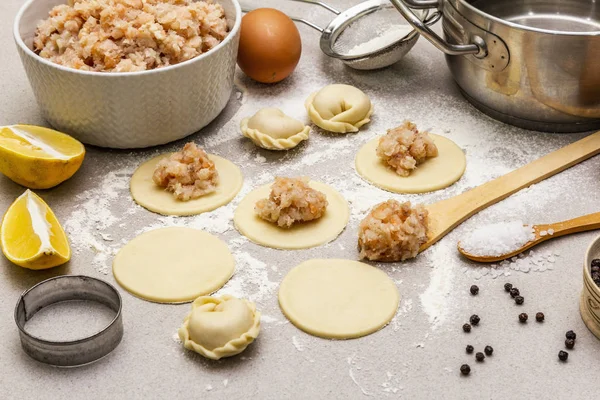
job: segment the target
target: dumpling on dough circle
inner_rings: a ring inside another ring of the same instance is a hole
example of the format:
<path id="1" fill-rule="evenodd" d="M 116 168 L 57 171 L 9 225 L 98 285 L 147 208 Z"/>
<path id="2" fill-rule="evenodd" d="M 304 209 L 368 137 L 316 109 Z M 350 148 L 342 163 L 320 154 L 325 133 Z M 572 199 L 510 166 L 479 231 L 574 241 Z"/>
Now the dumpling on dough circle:
<path id="1" fill-rule="evenodd" d="M 196 299 L 192 304 L 192 311 L 185 319 L 183 324 L 178 331 L 179 336 L 183 343 L 185 348 L 197 352 L 203 356 L 214 360 L 239 354 L 258 337 L 260 330 L 260 314 L 253 303 L 244 299 L 239 299 L 230 295 L 224 295 L 220 297 L 203 296 Z"/>
<path id="2" fill-rule="evenodd" d="M 319 91 L 310 95 L 306 101 L 305 106 L 313 123 L 325 130 L 338 133 L 358 132 L 359 128 L 370 121 L 370 117 L 373 112 L 373 106 L 368 96 L 358 88 L 349 85 L 341 84 L 333 84 L 324 87 Z"/>
<path id="3" fill-rule="evenodd" d="M 257 112 L 253 117 L 245 118 L 241 121 L 241 130 L 243 135 L 251 140 L 258 146 L 270 150 L 286 150 L 295 147 L 302 141 L 308 139 L 310 130 L 310 126 L 306 126 L 301 122 L 288 116 L 280 110 L 276 108 L 263 108 Z"/>

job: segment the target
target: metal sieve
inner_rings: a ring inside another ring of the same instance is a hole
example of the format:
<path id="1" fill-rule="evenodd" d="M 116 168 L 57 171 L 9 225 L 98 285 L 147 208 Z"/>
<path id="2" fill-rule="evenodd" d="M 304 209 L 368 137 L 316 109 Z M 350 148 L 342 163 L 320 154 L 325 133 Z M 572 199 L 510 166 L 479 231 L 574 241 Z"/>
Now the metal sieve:
<path id="1" fill-rule="evenodd" d="M 295 16 L 289 16 L 293 20 L 305 24 L 321 32 L 320 45 L 321 50 L 327 55 L 340 60 L 350 67 L 360 70 L 372 70 L 387 67 L 397 62 L 405 56 L 418 40 L 419 35 L 405 19 L 400 16 L 392 4 L 387 0 L 369 0 L 352 7 L 342 12 L 323 2 L 314 0 L 291 0 L 320 6 L 337 15 L 325 28 L 303 18 Z M 425 25 L 433 24 L 439 20 L 441 13 L 437 11 L 430 14 L 428 10 L 414 10 L 416 14 Z"/>

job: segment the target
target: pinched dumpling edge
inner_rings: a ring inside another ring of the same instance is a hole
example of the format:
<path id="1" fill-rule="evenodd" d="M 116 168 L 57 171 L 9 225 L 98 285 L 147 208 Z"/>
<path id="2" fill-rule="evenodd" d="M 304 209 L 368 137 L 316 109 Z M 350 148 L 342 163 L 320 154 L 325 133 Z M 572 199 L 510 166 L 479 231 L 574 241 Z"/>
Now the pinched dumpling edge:
<path id="1" fill-rule="evenodd" d="M 230 295 L 224 295 L 220 297 L 206 296 L 198 297 L 192 304 L 192 311 L 186 316 L 182 325 L 178 330 L 179 337 L 186 349 L 194 351 L 207 358 L 215 360 L 236 355 L 244 351 L 258 336 L 260 332 L 260 323 L 261 313 L 256 310 L 255 304 L 245 299 L 241 299 L 249 308 L 254 318 L 253 323 L 249 330 L 243 334 L 238 338 L 231 340 L 222 346 L 214 349 L 210 350 L 192 340 L 189 333 L 189 321 L 192 314 L 195 309 L 203 305 L 212 303 L 218 305 L 229 300 L 238 298 Z"/>
<path id="2" fill-rule="evenodd" d="M 363 93 L 370 103 L 370 108 L 366 115 L 359 121 L 355 123 L 352 123 L 340 121 L 334 121 L 322 118 L 320 114 L 313 105 L 314 99 L 320 91 L 327 87 L 327 86 L 318 91 L 311 94 L 305 102 L 305 107 L 312 122 L 321 128 L 327 131 L 337 133 L 353 133 L 358 132 L 360 127 L 370 122 L 370 116 L 373 114 L 374 106 L 369 97 Z"/>
<path id="3" fill-rule="evenodd" d="M 247 117 L 242 120 L 240 126 L 242 134 L 251 140 L 256 146 L 269 150 L 288 150 L 295 147 L 304 140 L 308 140 L 310 131 L 310 126 L 305 125 L 303 129 L 297 133 L 287 138 L 277 139 L 256 129 L 248 127 L 248 123 L 252 117 Z"/>

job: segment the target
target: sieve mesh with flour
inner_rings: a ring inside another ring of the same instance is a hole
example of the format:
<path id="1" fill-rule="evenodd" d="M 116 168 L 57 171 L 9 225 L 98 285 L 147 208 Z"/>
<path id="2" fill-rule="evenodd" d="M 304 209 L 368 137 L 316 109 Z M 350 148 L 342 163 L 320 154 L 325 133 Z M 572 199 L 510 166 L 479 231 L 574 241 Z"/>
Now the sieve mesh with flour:
<path id="1" fill-rule="evenodd" d="M 397 11 L 388 0 L 369 0 L 358 4 L 342 12 L 321 1 L 315 0 L 291 0 L 298 2 L 307 3 L 320 6 L 337 15 L 325 28 L 303 18 L 295 16 L 289 16 L 293 20 L 305 24 L 321 32 L 320 45 L 321 50 L 328 56 L 339 59 L 351 68 L 362 70 L 372 70 L 387 67 L 401 60 L 415 44 L 418 39 L 419 35 Z M 434 24 L 441 16 L 438 10 L 430 15 L 427 10 L 415 10 L 415 14 L 427 25 Z"/>

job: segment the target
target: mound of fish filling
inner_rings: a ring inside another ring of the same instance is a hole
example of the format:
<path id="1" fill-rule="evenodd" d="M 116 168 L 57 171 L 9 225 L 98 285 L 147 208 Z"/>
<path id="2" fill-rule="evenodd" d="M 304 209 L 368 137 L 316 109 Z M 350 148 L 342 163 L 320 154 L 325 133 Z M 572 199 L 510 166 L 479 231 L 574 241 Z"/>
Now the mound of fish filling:
<path id="1" fill-rule="evenodd" d="M 389 130 L 385 135 L 381 137 L 376 151 L 378 156 L 391 167 L 395 170 L 397 174 L 404 177 L 409 176 L 412 170 L 416 169 L 418 164 L 422 163 L 428 159 L 438 156 L 438 149 L 427 132 L 419 132 L 414 124 L 406 120 L 401 126 Z"/>
<path id="2" fill-rule="evenodd" d="M 175 197 L 179 200 L 186 201 L 198 198 L 204 195 L 214 192 L 219 182 L 219 176 L 215 166 L 214 162 L 209 159 L 207 154 L 204 150 L 193 143 L 187 143 L 184 147 L 182 151 L 175 153 L 161 160 L 157 165 L 153 175 L 153 180 L 155 184 L 161 187 L 165 187 L 167 191 L 172 192 Z"/>
<path id="3" fill-rule="evenodd" d="M 128 72 L 148 70 L 176 64 L 191 59 L 212 49 L 226 37 L 228 29 L 223 7 L 209 0 L 204 1 L 182 0 L 69 0 L 67 4 L 55 6 L 49 13 L 49 18 L 42 21 L 37 25 L 33 45 L 34 51 L 42 57 L 61 65 L 72 68 L 91 71 Z"/>
<path id="4" fill-rule="evenodd" d="M 376 261 L 402 261 L 416 256 L 420 248 L 427 240 L 428 212 L 421 204 L 413 208 L 410 202 L 400 203 L 394 199 L 376 205 L 360 224 L 358 244 L 361 258 Z"/>
<path id="5" fill-rule="evenodd" d="M 294 223 L 316 220 L 324 215 L 328 202 L 324 193 L 323 193 L 308 186 L 309 178 L 293 178 L 277 177 L 274 183 L 271 187 L 271 191 L 268 199 L 262 199 L 257 202 L 255 206 L 255 212 L 261 218 L 270 222 L 276 223 L 279 227 L 286 228 L 290 228 Z"/>

